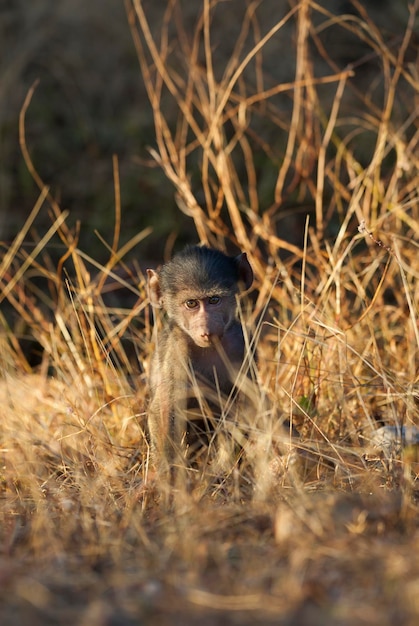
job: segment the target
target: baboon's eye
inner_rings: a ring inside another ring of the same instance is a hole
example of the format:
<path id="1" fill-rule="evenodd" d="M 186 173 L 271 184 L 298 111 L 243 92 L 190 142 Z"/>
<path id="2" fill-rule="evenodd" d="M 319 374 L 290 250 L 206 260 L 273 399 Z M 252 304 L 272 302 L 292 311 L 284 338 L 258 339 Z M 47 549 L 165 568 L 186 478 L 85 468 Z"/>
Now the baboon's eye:
<path id="1" fill-rule="evenodd" d="M 190 299 L 185 302 L 185 306 L 189 309 L 195 309 L 199 305 L 198 300 L 194 299 Z"/>
<path id="2" fill-rule="evenodd" d="M 208 298 L 208 303 L 211 305 L 215 305 L 220 303 L 222 297 L 215 295 Z"/>

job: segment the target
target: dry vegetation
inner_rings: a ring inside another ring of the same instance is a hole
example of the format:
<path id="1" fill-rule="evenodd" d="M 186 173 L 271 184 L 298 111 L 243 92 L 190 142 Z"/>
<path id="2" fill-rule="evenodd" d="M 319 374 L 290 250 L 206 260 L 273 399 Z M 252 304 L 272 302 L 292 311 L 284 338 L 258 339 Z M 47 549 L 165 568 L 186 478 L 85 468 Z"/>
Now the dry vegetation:
<path id="1" fill-rule="evenodd" d="M 211 23 L 220 6 L 206 0 L 194 33 L 185 32 L 179 2 L 170 2 L 158 35 L 150 31 L 142 0 L 133 0 L 126 8 L 155 119 L 156 143 L 151 153 L 174 186 L 180 210 L 193 219 L 199 240 L 223 247 L 233 244 L 248 253 L 257 281 L 249 322 L 258 343 L 261 393 L 271 409 L 255 415 L 253 446 L 263 446 L 263 456 L 244 453 L 241 463 L 232 455 L 226 476 L 214 478 L 210 468 L 194 468 L 172 507 L 160 500 L 146 440 L 145 382 L 151 347 L 151 327 L 142 268 L 125 267 L 124 258 L 135 245 L 140 256 L 145 231 L 120 248 L 121 225 L 117 165 L 115 160 L 115 233 L 106 265 L 101 266 L 77 247 L 78 234 L 66 227 L 66 216 L 38 177 L 25 143 L 25 117 L 31 93 L 21 114 L 20 137 L 26 163 L 41 191 L 29 220 L 8 249 L 2 248 L 0 266 L 2 312 L 0 397 L 2 472 L 0 586 L 1 624 L 85 624 L 89 626 L 147 624 L 416 624 L 419 618 L 417 447 L 397 440 L 378 446 L 376 434 L 381 426 L 418 427 L 419 297 L 419 148 L 417 65 L 406 57 L 415 36 L 418 2 L 413 4 L 402 42 L 390 48 L 366 13 L 339 18 L 339 27 L 362 39 L 381 64 L 379 80 L 361 93 L 351 86 L 351 68 L 340 72 L 322 49 L 328 73 L 314 77 L 309 47 L 319 39 L 315 24 L 321 16 L 324 29 L 337 27 L 333 16 L 309 0 L 297 4 L 265 34 L 258 29 L 257 4 L 250 2 L 229 62 L 220 76 L 214 71 Z M 263 73 L 265 48 L 295 23 L 296 76 L 292 84 L 270 85 Z M 302 249 L 283 240 L 277 222 L 277 207 L 293 196 L 315 208 L 306 224 Z M 277 171 L 270 208 L 258 206 L 260 171 L 254 157 L 257 148 Z M 278 414 L 294 423 L 301 436 L 281 457 L 271 416 Z M 34 339 L 42 352 L 42 365 L 34 372 L 22 348 L 21 335 Z M 356 159 L 356 138 L 363 130 L 369 134 L 371 154 L 367 164 Z M 37 213 L 45 204 L 51 208 L 52 228 L 40 236 L 35 229 Z M 351 115 L 341 113 L 347 92 L 359 102 Z M 49 247 L 58 243 L 66 250 L 57 264 L 49 257 Z M 334 94 L 328 111 L 322 108 L 319 90 Z M 283 116 L 279 95 L 288 93 L 291 115 Z M 116 297 L 121 290 L 132 295 L 132 304 L 123 308 Z M 4 305 L 18 313 L 19 323 L 12 327 Z M 274 138 L 285 130 L 288 138 L 282 147 Z"/>

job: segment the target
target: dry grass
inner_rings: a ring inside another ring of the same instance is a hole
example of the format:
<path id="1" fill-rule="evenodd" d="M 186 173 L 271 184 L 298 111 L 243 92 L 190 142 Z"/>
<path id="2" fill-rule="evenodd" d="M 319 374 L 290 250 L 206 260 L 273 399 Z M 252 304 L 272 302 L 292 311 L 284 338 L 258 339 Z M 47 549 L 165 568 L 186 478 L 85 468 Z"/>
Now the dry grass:
<path id="1" fill-rule="evenodd" d="M 147 232 L 119 248 L 120 220 L 117 165 L 115 161 L 115 231 L 107 265 L 100 266 L 77 247 L 77 232 L 70 232 L 59 206 L 44 187 L 25 148 L 24 118 L 30 95 L 21 116 L 21 141 L 27 164 L 40 188 L 40 198 L 25 226 L 0 259 L 1 298 L 19 317 L 14 327 L 2 313 L 0 399 L 2 468 L 0 588 L 2 624 L 204 624 L 417 624 L 419 569 L 415 556 L 419 541 L 416 481 L 419 473 L 417 446 L 376 446 L 373 437 L 380 425 L 418 426 L 419 284 L 418 238 L 419 136 L 416 109 L 419 87 L 417 72 L 403 57 L 411 41 L 418 2 L 414 3 L 404 39 L 395 54 L 365 14 L 339 23 L 365 39 L 382 63 L 381 107 L 371 93 L 358 94 L 364 107 L 350 120 L 340 117 L 340 105 L 349 86 L 351 68 L 315 79 L 309 60 L 308 39 L 315 40 L 314 13 L 334 19 L 313 2 L 301 1 L 265 35 L 258 30 L 256 4 L 249 3 L 243 28 L 228 66 L 220 77 L 214 72 L 211 21 L 218 4 L 206 0 L 195 33 L 186 36 L 179 2 L 170 3 L 158 38 L 153 38 L 142 3 L 136 0 L 126 7 L 156 121 L 156 146 L 151 152 L 175 187 L 180 209 L 192 217 L 200 240 L 223 247 L 230 241 L 248 253 L 258 282 L 249 321 L 258 342 L 261 408 L 254 416 L 252 443 L 240 466 L 233 454 L 225 477 L 214 479 L 209 468 L 191 470 L 173 509 L 160 500 L 146 440 L 145 381 L 150 354 L 151 328 L 142 270 L 125 267 L 124 256 Z M 296 22 L 296 73 L 293 85 L 264 86 L 264 46 L 294 18 Z M 315 221 L 307 226 L 302 250 L 287 243 L 277 231 L 277 207 L 293 192 L 313 204 Z M 275 96 L 285 89 L 293 93 L 291 119 L 283 152 L 276 160 L 255 121 L 262 119 L 273 134 L 283 121 Z M 278 169 L 270 209 L 259 207 L 258 171 L 253 157 L 257 145 Z M 374 138 L 370 162 L 362 166 L 353 154 L 353 128 L 368 128 Z M 290 419 L 301 435 L 281 456 L 274 420 Z M 43 353 L 41 366 L 34 373 L 18 340 L 26 333 L 36 341 Z M 53 224 L 48 234 L 37 236 L 33 226 L 44 202 L 52 208 Z M 321 107 L 318 90 L 334 84 L 335 96 L 327 116 Z M 53 265 L 47 250 L 55 241 L 65 250 L 60 261 Z M 118 288 L 132 295 L 134 305 L 114 304 Z M 199 163 L 200 181 L 188 175 Z M 175 39 L 181 47 L 173 57 Z M 398 114 L 408 108 L 401 124 Z"/>

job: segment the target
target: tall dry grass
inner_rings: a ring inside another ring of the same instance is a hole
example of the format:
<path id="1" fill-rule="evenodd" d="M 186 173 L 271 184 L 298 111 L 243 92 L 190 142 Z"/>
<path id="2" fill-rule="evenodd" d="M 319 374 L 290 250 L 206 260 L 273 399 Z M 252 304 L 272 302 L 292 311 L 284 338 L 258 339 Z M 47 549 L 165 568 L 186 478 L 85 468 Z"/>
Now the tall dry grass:
<path id="1" fill-rule="evenodd" d="M 1 313 L 1 431 L 2 469 L 0 589 L 2 622 L 79 624 L 186 623 L 393 624 L 414 624 L 418 617 L 417 512 L 418 447 L 398 440 L 377 444 L 377 432 L 381 426 L 418 426 L 418 188 L 419 179 L 417 105 L 419 82 L 415 66 L 404 58 L 415 35 L 418 2 L 413 3 L 403 39 L 395 52 L 358 2 L 359 18 L 332 15 L 315 2 L 292 3 L 291 9 L 264 34 L 258 22 L 257 3 L 249 2 L 230 60 L 221 73 L 214 60 L 212 18 L 223 4 L 206 0 L 193 33 L 186 31 L 180 1 L 169 2 L 158 34 L 150 30 L 145 3 L 133 0 L 126 9 L 155 120 L 156 143 L 150 152 L 173 185 L 180 209 L 194 220 L 198 240 L 224 248 L 232 244 L 247 252 L 257 280 L 248 320 L 259 351 L 260 404 L 253 417 L 251 440 L 239 464 L 233 450 L 225 476 L 215 476 L 209 467 L 191 469 L 179 492 L 178 507 L 168 507 L 150 464 L 146 430 L 145 382 L 151 351 L 151 326 L 142 270 L 124 264 L 127 253 L 149 233 L 142 232 L 122 248 L 118 169 L 115 159 L 115 232 L 106 265 L 100 265 L 78 248 L 78 233 L 68 230 L 65 215 L 38 175 L 25 143 L 25 119 L 31 92 L 21 113 L 20 135 L 24 158 L 41 192 L 31 215 L 11 246 L 2 250 L 0 267 L 1 301 L 16 313 L 14 319 Z M 349 116 L 340 114 L 353 77 L 353 68 L 339 70 L 321 47 L 320 30 L 338 26 L 363 39 L 381 64 L 380 92 L 355 93 L 360 106 Z M 292 24 L 295 29 L 295 79 L 288 84 L 265 86 L 264 51 L 270 42 Z M 303 247 L 290 244 L 278 227 L 278 209 L 293 195 L 314 209 L 304 228 Z M 276 171 L 270 206 L 259 206 L 260 154 Z M 42 353 L 41 365 L 34 372 L 19 339 L 28 334 Z M 356 137 L 363 129 L 369 132 L 371 155 L 366 165 L 356 158 Z M 327 75 L 316 77 L 310 55 L 314 41 L 331 69 Z M 51 208 L 52 226 L 46 234 L 36 234 L 36 215 L 45 204 Z M 289 92 L 292 108 L 287 122 L 276 97 Z M 300 434 L 294 441 L 275 425 L 288 419 Z M 114 297 L 122 288 L 134 301 L 124 308 Z M 55 264 L 47 252 L 51 245 L 60 246 L 62 257 Z M 334 92 L 330 109 L 324 109 L 323 89 Z M 287 137 L 283 144 L 272 139 L 276 134 Z"/>

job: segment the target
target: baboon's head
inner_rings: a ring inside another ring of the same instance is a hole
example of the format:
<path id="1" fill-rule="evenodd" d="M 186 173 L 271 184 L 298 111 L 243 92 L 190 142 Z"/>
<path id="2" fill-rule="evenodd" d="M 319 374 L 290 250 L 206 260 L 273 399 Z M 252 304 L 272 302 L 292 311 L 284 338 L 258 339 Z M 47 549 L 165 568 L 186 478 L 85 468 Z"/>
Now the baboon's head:
<path id="1" fill-rule="evenodd" d="M 253 273 L 245 253 L 234 257 L 230 257 L 217 250 L 202 246 L 188 247 L 163 266 L 159 272 L 148 270 L 148 283 L 150 299 L 153 304 L 164 308 L 170 319 L 180 326 L 198 347 L 209 347 L 221 340 L 225 332 L 236 317 L 236 295 L 241 288 L 249 289 L 253 281 Z"/>

